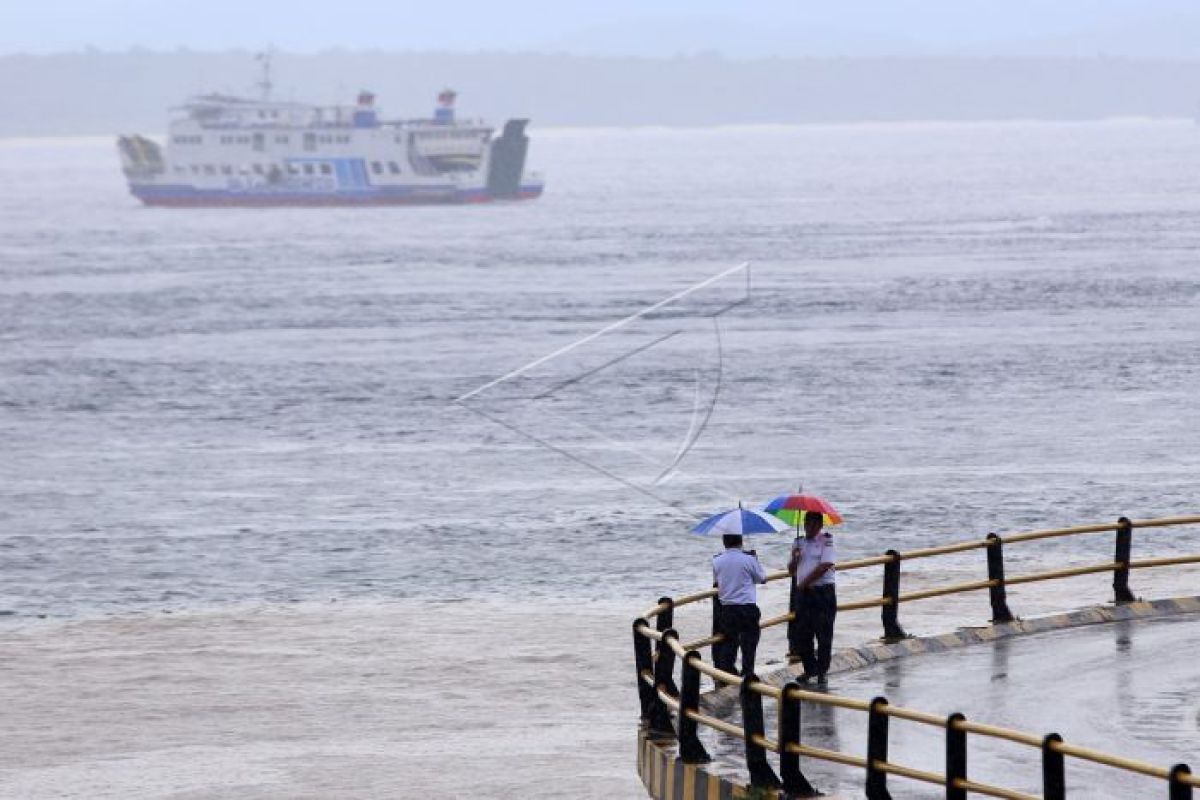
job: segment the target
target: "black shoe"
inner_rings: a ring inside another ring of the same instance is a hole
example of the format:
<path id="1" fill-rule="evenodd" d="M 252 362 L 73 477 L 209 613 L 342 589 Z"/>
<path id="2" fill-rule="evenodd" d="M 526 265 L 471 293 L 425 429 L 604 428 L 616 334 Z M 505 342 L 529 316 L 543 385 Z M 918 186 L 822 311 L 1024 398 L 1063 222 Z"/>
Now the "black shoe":
<path id="1" fill-rule="evenodd" d="M 803 673 L 796 678 L 796 682 L 806 685 L 810 684 L 814 679 L 815 676 L 807 673 Z"/>
<path id="2" fill-rule="evenodd" d="M 818 675 L 816 680 L 817 686 L 822 687 L 828 687 L 828 680 L 826 674 L 822 673 L 823 674 Z"/>

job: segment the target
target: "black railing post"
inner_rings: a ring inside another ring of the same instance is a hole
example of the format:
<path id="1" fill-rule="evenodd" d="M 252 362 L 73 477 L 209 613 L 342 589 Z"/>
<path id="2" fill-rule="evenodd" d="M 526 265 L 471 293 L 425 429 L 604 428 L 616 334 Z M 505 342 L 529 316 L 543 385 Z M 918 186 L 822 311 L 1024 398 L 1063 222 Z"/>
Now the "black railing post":
<path id="1" fill-rule="evenodd" d="M 740 691 L 747 766 L 750 777 L 750 786 L 775 789 L 781 788 L 781 782 L 767 761 L 765 748 L 754 739 L 765 736 L 765 726 L 761 696 L 750 688 L 752 683 L 759 681 L 756 675 L 749 673 L 743 677 Z"/>
<path id="2" fill-rule="evenodd" d="M 1044 800 L 1065 800 L 1065 786 L 1064 759 L 1063 754 L 1053 749 L 1053 743 L 1062 743 L 1062 737 L 1056 733 L 1051 733 L 1044 737 L 1041 748 L 1042 755 L 1043 795 Z"/>
<path id="3" fill-rule="evenodd" d="M 1192 800 L 1193 796 L 1193 786 L 1183 782 L 1183 778 L 1190 777 L 1191 773 L 1189 765 L 1181 763 L 1175 765 L 1170 772 L 1170 789 L 1169 800 Z"/>
<path id="4" fill-rule="evenodd" d="M 947 718 L 946 729 L 946 800 L 967 800 L 968 792 L 964 789 L 957 786 L 957 779 L 967 779 L 967 735 L 965 731 L 957 727 L 957 723 L 966 719 L 961 713 L 954 713 Z"/>
<path id="5" fill-rule="evenodd" d="M 883 712 L 888 704 L 886 697 L 875 697 L 870 704 L 868 723 L 868 740 L 866 758 L 866 797 L 870 800 L 891 800 L 891 796 L 887 788 L 887 773 L 875 767 L 876 762 L 888 762 L 889 717 Z"/>
<path id="6" fill-rule="evenodd" d="M 803 797 L 816 796 L 816 790 L 803 774 L 800 768 L 799 754 L 790 752 L 788 745 L 799 745 L 801 741 L 801 700 L 794 696 L 796 691 L 801 691 L 800 685 L 793 681 L 784 685 L 780 709 L 778 738 L 780 747 L 780 774 L 784 792 Z"/>
<path id="7" fill-rule="evenodd" d="M 696 721 L 689 718 L 687 711 L 699 711 L 700 673 L 694 664 L 701 658 L 699 653 L 693 650 L 686 653 L 683 660 L 678 725 L 679 751 L 681 760 L 686 764 L 709 763 L 711 759 L 699 739 Z"/>
<path id="8" fill-rule="evenodd" d="M 675 655 L 674 650 L 666 643 L 669 638 L 677 639 L 678 635 L 672 628 L 662 632 L 663 638 L 658 649 L 658 656 L 654 666 L 655 687 L 654 698 L 649 721 L 649 733 L 656 738 L 674 738 L 675 734 L 669 709 L 658 694 L 661 689 L 671 695 L 678 695 L 673 678 Z"/>
<path id="9" fill-rule="evenodd" d="M 678 696 L 679 690 L 674 678 L 675 652 L 669 644 L 668 639 L 672 638 L 678 640 L 677 632 L 672 628 L 664 628 L 660 627 L 658 631 L 662 634 L 657 644 L 654 658 L 656 666 L 655 673 L 656 681 L 665 687 L 671 695 Z M 657 667 L 659 662 L 666 660 L 665 669 L 660 673 Z"/>
<path id="10" fill-rule="evenodd" d="M 661 611 L 656 617 L 656 629 L 660 632 L 673 628 L 673 616 L 675 605 L 673 598 L 664 596 L 659 598 L 658 603 L 659 606 L 665 606 L 665 610 Z"/>
<path id="11" fill-rule="evenodd" d="M 666 606 L 666 610 L 654 618 L 654 628 L 664 635 L 659 640 L 658 646 L 654 647 L 654 660 L 657 664 L 662 656 L 662 649 L 670 650 L 671 646 L 667 644 L 666 632 L 674 629 L 674 601 L 669 597 L 659 597 L 659 606 Z M 671 654 L 671 669 L 667 671 L 667 690 L 674 694 L 679 694 L 679 688 L 674 681 L 674 650 Z"/>
<path id="12" fill-rule="evenodd" d="M 1005 578 L 1003 554 L 1003 544 L 1001 538 L 994 533 L 989 533 L 987 537 L 988 543 L 986 550 L 989 582 L 995 582 L 989 588 L 993 624 L 1011 622 L 1014 618 L 1007 605 L 1006 598 Z"/>
<path id="13" fill-rule="evenodd" d="M 720 625 L 721 603 L 718 596 L 714 595 L 712 599 L 711 635 L 715 636 L 719 633 Z"/>
<path id="14" fill-rule="evenodd" d="M 1132 532 L 1132 522 L 1126 517 L 1122 516 L 1118 520 L 1116 535 L 1115 561 L 1123 566 L 1115 570 L 1113 579 L 1114 599 L 1116 603 L 1134 602 L 1136 599 L 1129 588 L 1129 565 L 1131 558 Z"/>
<path id="15" fill-rule="evenodd" d="M 891 558 L 884 566 L 883 591 L 883 597 L 889 601 L 881 607 L 881 617 L 884 629 L 884 641 L 898 641 L 909 637 L 899 624 L 898 618 L 901 554 L 894 550 L 888 550 L 886 554 Z"/>
<path id="16" fill-rule="evenodd" d="M 654 687 L 648 684 L 644 678 L 646 674 L 653 675 L 653 662 L 649 638 L 639 633 L 638 629 L 643 626 L 649 627 L 647 621 L 641 617 L 633 621 L 633 629 L 635 664 L 641 714 L 641 718 L 644 722 L 649 719 L 653 703 L 655 699 Z"/>

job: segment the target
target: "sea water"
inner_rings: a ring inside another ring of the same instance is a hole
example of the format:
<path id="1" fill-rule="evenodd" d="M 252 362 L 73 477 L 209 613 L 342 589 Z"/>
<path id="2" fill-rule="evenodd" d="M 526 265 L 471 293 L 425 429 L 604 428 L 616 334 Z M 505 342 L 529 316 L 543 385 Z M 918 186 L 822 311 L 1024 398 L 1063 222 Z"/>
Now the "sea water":
<path id="1" fill-rule="evenodd" d="M 531 162 L 549 181 L 541 200 L 481 206 L 365 209 L 145 210 L 127 194 L 110 139 L 0 141 L 0 483 L 0 703 L 4 708 L 0 795 L 18 797 L 512 797 L 638 797 L 629 621 L 658 598 L 705 588 L 715 544 L 686 532 L 701 514 L 803 488 L 832 500 L 847 519 L 834 533 L 843 559 L 1040 527 L 1195 513 L 1200 493 L 1200 194 L 1194 190 L 1200 131 L 1187 122 L 1117 121 L 1097 123 L 912 124 L 696 129 L 532 130 Z M 1112 539 L 1101 534 L 1007 548 L 1011 573 L 1109 559 Z M 1019 614 L 1104 601 L 1106 576 L 1021 588 Z M 908 627 L 929 634 L 988 619 L 985 597 L 906 606 Z M 979 553 L 912 565 L 905 588 L 984 577 Z M 1138 534 L 1135 554 L 1196 553 L 1189 528 Z M 1195 593 L 1195 571 L 1135 573 L 1141 594 Z M 751 265 L 589 341 L 580 340 L 746 261 Z M 839 645 L 878 635 L 870 612 L 839 626 Z M 876 571 L 843 575 L 843 596 L 878 593 Z M 787 536 L 755 542 L 766 562 L 783 565 Z M 782 594 L 769 588 L 763 602 L 782 611 Z"/>

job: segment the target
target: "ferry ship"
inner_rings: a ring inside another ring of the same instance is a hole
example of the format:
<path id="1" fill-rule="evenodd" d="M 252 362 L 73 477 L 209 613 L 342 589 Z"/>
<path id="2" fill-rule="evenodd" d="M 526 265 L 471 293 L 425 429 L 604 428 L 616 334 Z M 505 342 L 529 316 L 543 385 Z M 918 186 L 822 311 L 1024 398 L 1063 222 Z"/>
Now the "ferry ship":
<path id="1" fill-rule="evenodd" d="M 165 147 L 142 135 L 120 136 L 118 147 L 131 194 L 149 206 L 222 206 L 377 205 L 486 202 L 503 199 L 533 199 L 543 192 L 541 176 L 524 171 L 528 144 L 525 119 L 507 120 L 500 135 L 482 121 L 455 119 L 455 91 L 442 91 L 431 119 L 384 119 L 371 92 L 361 91 L 354 106 L 322 106 L 271 100 L 269 61 L 265 68 L 259 100 L 211 93 L 197 96 L 175 110 Z"/>

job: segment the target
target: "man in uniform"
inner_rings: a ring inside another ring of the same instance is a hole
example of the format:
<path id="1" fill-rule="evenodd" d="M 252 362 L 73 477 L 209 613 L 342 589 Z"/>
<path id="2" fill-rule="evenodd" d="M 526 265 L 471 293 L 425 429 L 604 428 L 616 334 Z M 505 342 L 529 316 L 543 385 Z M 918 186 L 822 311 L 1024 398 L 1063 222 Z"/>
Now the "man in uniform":
<path id="1" fill-rule="evenodd" d="M 796 538 L 787 570 L 794 576 L 791 609 L 794 615 L 788 629 L 789 649 L 789 662 L 802 661 L 804 672 L 798 680 L 806 683 L 815 677 L 820 685 L 824 685 L 831 660 L 834 623 L 837 611 L 835 575 L 836 552 L 831 535 L 822 531 L 824 520 L 820 512 L 808 511 L 804 518 L 804 538 Z M 816 645 L 814 654 L 814 636 Z"/>
<path id="2" fill-rule="evenodd" d="M 714 646 L 714 661 L 717 668 L 734 673 L 734 664 L 739 647 L 741 651 L 742 676 L 753 674 L 756 650 L 760 635 L 760 611 L 756 602 L 756 584 L 766 583 L 767 574 L 754 552 L 743 552 L 741 535 L 725 534 L 723 538 L 724 552 L 713 557 L 713 571 L 720 607 L 717 619 L 717 632 L 725 638 Z"/>

